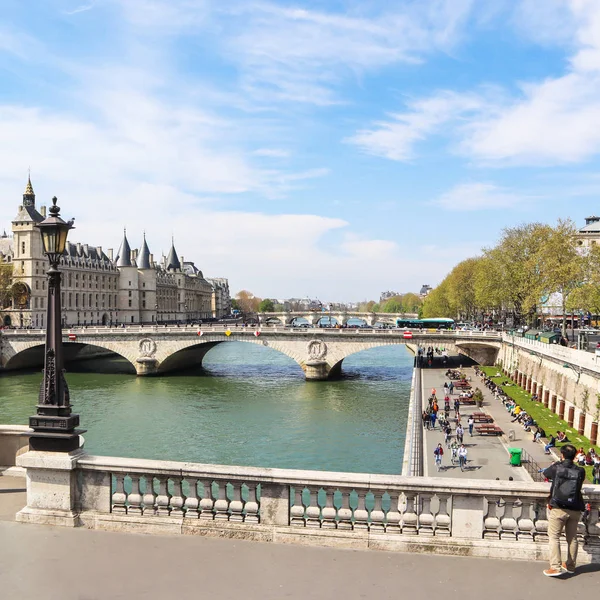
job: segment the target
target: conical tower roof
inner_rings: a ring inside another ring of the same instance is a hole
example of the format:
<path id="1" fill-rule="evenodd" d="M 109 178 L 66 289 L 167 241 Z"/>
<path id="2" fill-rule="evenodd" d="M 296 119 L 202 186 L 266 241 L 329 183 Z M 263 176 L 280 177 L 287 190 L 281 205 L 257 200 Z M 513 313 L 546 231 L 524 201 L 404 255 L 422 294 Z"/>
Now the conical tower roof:
<path id="1" fill-rule="evenodd" d="M 151 269 L 150 260 L 150 252 L 146 240 L 145 234 L 144 232 L 143 242 L 141 250 L 137 260 L 138 269 Z"/>
<path id="2" fill-rule="evenodd" d="M 181 264 L 178 257 L 177 253 L 174 247 L 174 242 L 173 242 L 166 261 L 166 269 L 181 270 Z"/>
<path id="3" fill-rule="evenodd" d="M 23 206 L 35 206 L 35 194 L 31 182 L 30 176 L 28 176 L 28 180 L 23 196 Z"/>
<path id="4" fill-rule="evenodd" d="M 126 235 L 126 230 L 124 229 L 123 241 L 122 242 L 117 256 L 116 263 L 117 267 L 128 267 L 132 266 L 131 257 L 131 250 Z"/>

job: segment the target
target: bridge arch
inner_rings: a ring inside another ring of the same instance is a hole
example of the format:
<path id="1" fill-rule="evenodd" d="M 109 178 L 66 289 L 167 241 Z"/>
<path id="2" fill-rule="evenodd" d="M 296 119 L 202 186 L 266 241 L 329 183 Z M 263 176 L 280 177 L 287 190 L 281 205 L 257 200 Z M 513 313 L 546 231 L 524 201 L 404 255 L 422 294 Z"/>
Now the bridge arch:
<path id="1" fill-rule="evenodd" d="M 109 355 L 106 353 L 95 353 L 93 349 L 106 351 L 123 359 L 130 365 L 130 370 L 133 375 L 136 371 L 135 362 L 123 352 L 123 350 L 114 344 L 98 342 L 97 343 L 79 342 L 64 342 L 63 347 L 64 359 L 67 366 L 71 361 L 97 358 Z M 4 365 L 4 369 L 9 370 L 13 370 L 33 368 L 42 368 L 44 363 L 44 351 L 45 343 L 37 341 L 32 341 L 23 344 L 18 350 L 12 353 L 7 359 Z"/>
<path id="2" fill-rule="evenodd" d="M 183 347 L 165 356 L 157 365 L 156 374 L 164 374 L 193 367 L 200 367 L 206 354 L 212 349 L 218 345 L 234 342 L 248 343 L 261 346 L 276 351 L 289 357 L 302 368 L 302 358 L 295 352 L 286 346 L 270 340 L 269 341 L 258 338 L 241 338 L 243 339 L 222 340 L 201 340 L 190 343 Z"/>

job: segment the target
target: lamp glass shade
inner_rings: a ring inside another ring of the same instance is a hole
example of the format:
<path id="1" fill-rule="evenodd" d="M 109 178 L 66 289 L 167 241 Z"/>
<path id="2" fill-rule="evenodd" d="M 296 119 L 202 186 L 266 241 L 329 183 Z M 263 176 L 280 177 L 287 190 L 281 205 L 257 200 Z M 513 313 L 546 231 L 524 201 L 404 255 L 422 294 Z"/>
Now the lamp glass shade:
<path id="1" fill-rule="evenodd" d="M 44 253 L 48 255 L 60 255 L 65 251 L 68 230 L 69 228 L 66 223 L 53 223 L 40 227 L 44 249 Z"/>

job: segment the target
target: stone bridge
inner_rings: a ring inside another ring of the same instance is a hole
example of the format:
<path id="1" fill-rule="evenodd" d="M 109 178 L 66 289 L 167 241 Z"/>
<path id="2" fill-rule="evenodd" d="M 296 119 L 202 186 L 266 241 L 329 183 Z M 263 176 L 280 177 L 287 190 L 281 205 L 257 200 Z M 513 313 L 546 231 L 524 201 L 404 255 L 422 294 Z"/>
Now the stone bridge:
<path id="1" fill-rule="evenodd" d="M 235 341 L 257 344 L 279 351 L 296 361 L 304 371 L 307 380 L 324 380 L 339 374 L 343 360 L 349 355 L 372 348 L 389 345 L 405 344 L 415 353 L 418 346 L 445 348 L 449 354 L 462 353 L 482 364 L 493 364 L 501 348 L 501 339 L 496 333 L 462 332 L 428 332 L 410 333 L 399 330 L 313 329 L 290 329 L 270 327 L 252 328 L 141 327 L 119 328 L 95 328 L 89 327 L 63 331 L 66 359 L 80 358 L 93 352 L 118 354 L 130 362 L 138 376 L 155 375 L 201 365 L 204 355 L 217 344 Z M 0 367 L 7 370 L 38 366 L 43 363 L 44 330 L 8 330 L 0 334 Z"/>
<path id="2" fill-rule="evenodd" d="M 395 324 L 397 318 L 408 319 L 418 319 L 417 313 L 374 313 L 343 311 L 331 311 L 294 311 L 263 313 L 257 314 L 259 323 L 263 324 L 270 322 L 278 321 L 284 325 L 288 325 L 298 319 L 305 319 L 310 325 L 317 325 L 322 318 L 334 320 L 340 325 L 344 325 L 351 319 L 362 319 L 367 325 L 372 326 L 379 322 L 386 324 Z"/>

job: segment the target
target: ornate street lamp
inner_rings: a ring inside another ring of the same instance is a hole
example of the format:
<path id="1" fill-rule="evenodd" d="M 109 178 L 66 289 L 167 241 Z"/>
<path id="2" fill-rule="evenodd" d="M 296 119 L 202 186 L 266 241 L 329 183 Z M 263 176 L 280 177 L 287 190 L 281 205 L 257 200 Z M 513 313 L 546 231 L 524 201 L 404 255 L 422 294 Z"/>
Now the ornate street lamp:
<path id="1" fill-rule="evenodd" d="M 75 429 L 79 424 L 79 415 L 71 414 L 71 408 L 68 388 L 64 375 L 63 360 L 60 283 L 61 275 L 58 266 L 61 257 L 65 250 L 68 232 L 73 226 L 73 220 L 65 223 L 59 216 L 60 209 L 56 204 L 58 198 L 52 197 L 53 206 L 49 210 L 50 216 L 37 225 L 41 233 L 44 253 L 49 259 L 46 332 L 43 379 L 39 395 L 37 414 L 29 418 L 29 425 L 35 431 L 30 437 L 30 450 L 67 452 L 79 448 L 79 435 L 85 431 Z"/>

